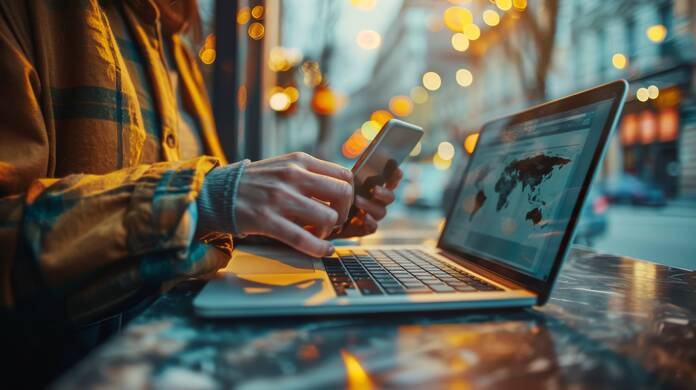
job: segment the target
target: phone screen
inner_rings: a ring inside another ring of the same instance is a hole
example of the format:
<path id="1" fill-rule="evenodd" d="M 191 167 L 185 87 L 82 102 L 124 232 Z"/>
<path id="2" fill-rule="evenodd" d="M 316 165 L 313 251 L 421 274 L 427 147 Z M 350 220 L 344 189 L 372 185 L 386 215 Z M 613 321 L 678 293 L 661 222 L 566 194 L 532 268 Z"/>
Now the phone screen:
<path id="1" fill-rule="evenodd" d="M 370 190 L 376 186 L 384 185 L 398 167 L 408 156 L 423 135 L 423 130 L 415 125 L 393 119 L 386 123 L 380 133 L 369 146 L 353 168 L 355 187 L 355 193 L 368 197 Z"/>

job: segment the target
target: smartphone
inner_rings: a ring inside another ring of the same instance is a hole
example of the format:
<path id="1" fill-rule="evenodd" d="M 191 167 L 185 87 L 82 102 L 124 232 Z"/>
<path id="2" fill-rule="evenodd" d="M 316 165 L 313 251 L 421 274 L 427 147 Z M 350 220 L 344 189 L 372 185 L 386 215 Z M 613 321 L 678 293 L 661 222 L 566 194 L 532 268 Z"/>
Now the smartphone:
<path id="1" fill-rule="evenodd" d="M 360 195 L 366 198 L 371 198 L 371 190 L 375 187 L 384 185 L 400 165 L 408 156 L 420 140 L 424 133 L 421 127 L 396 119 L 392 119 L 385 123 L 378 134 L 363 152 L 352 168 L 352 172 L 354 176 L 354 196 Z M 346 224 L 355 216 L 358 210 L 355 206 L 352 206 Z"/>

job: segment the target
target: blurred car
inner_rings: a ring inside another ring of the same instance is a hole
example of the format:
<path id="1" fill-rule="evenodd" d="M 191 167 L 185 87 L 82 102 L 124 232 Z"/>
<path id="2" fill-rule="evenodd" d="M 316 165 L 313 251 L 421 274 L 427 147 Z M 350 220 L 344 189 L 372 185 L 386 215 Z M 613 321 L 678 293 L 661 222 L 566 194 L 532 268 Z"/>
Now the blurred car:
<path id="1" fill-rule="evenodd" d="M 609 199 L 604 195 L 600 189 L 593 186 L 587 196 L 587 199 L 583 207 L 576 229 L 575 242 L 583 245 L 592 246 L 596 238 L 602 235 L 606 232 L 608 224 L 608 217 L 607 213 L 609 208 Z"/>
<path id="2" fill-rule="evenodd" d="M 666 205 L 666 197 L 663 190 L 653 185 L 648 184 L 637 177 L 632 175 L 624 174 L 608 180 L 604 187 L 604 192 L 611 203 L 620 204 L 642 205 L 649 206 L 660 207 Z"/>

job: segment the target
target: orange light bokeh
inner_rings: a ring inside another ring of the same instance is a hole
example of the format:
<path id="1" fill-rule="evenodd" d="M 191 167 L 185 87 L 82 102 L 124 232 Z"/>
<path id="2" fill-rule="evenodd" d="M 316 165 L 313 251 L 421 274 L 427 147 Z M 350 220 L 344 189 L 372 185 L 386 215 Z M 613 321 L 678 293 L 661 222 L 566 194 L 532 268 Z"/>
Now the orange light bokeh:
<path id="1" fill-rule="evenodd" d="M 263 38 L 265 34 L 265 30 L 264 25 L 258 22 L 255 22 L 250 25 L 248 29 L 248 33 L 249 37 L 255 40 L 259 40 Z"/>
<path id="2" fill-rule="evenodd" d="M 620 132 L 621 140 L 624 145 L 630 145 L 634 144 L 637 140 L 638 136 L 638 126 L 637 119 L 635 114 L 628 114 L 623 117 Z"/>
<path id="3" fill-rule="evenodd" d="M 473 23 L 473 16 L 469 10 L 465 8 L 454 6 L 456 7 L 450 7 L 445 10 L 443 14 L 443 19 L 445 26 L 454 32 L 462 32 L 465 26 Z"/>
<path id="4" fill-rule="evenodd" d="M 390 100 L 389 105 L 391 111 L 394 115 L 403 117 L 411 114 L 413 110 L 413 104 L 409 97 L 401 95 L 397 95 L 399 96 L 395 96 Z"/>
<path id="5" fill-rule="evenodd" d="M 479 134 L 480 133 L 477 132 L 470 134 L 465 138 L 464 144 L 464 148 L 468 154 L 472 154 L 474 151 L 476 147 L 479 138 Z"/>
<path id="6" fill-rule="evenodd" d="M 364 137 L 362 133 L 361 129 L 358 129 L 351 134 L 351 135 L 343 145 L 341 151 L 344 157 L 350 159 L 354 159 L 358 157 L 369 144 L 369 140 Z"/>
<path id="7" fill-rule="evenodd" d="M 387 122 L 391 119 L 393 118 L 392 114 L 387 111 L 383 110 L 377 110 L 371 114 L 370 120 L 374 121 L 375 122 L 381 127 Z"/>
<path id="8" fill-rule="evenodd" d="M 331 115 L 337 112 L 342 105 L 343 99 L 328 87 L 324 86 L 316 87 L 311 103 L 311 106 L 315 113 L 322 115 Z"/>
<path id="9" fill-rule="evenodd" d="M 668 108 L 663 110 L 659 114 L 659 140 L 662 142 L 670 142 L 676 140 L 678 136 L 679 132 L 679 116 L 678 111 L 674 108 Z"/>
<path id="10" fill-rule="evenodd" d="M 640 140 L 642 144 L 649 144 L 653 142 L 657 139 L 657 134 L 658 132 L 656 115 L 650 110 L 644 110 L 640 115 L 639 120 L 640 136 Z"/>

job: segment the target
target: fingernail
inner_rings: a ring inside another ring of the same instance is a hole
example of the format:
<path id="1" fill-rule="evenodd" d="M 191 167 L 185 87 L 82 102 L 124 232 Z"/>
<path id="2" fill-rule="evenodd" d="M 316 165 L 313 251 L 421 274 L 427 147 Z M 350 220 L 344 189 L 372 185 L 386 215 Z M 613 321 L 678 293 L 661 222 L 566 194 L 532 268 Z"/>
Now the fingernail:
<path id="1" fill-rule="evenodd" d="M 326 256 L 330 256 L 331 255 L 335 252 L 335 248 L 331 245 L 330 245 L 327 250 L 326 255 Z"/>

